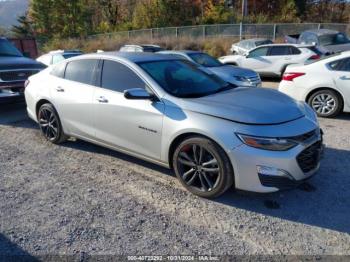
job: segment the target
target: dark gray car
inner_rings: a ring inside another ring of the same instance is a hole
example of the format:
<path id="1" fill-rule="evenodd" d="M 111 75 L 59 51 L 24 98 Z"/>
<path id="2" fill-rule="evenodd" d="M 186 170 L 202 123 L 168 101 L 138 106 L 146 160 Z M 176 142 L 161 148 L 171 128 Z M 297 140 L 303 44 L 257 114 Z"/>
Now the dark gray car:
<path id="1" fill-rule="evenodd" d="M 333 30 L 325 29 L 320 29 L 316 30 L 309 30 L 304 32 L 299 35 L 291 35 L 285 37 L 286 42 L 292 43 L 307 44 L 315 45 L 324 53 L 329 54 L 338 52 L 349 51 L 350 49 L 350 40 L 347 35 L 341 32 Z"/>
<path id="2" fill-rule="evenodd" d="M 215 58 L 205 53 L 198 51 L 186 50 L 181 51 L 162 51 L 157 53 L 176 55 L 197 64 L 198 65 L 215 74 L 225 81 L 232 84 L 239 86 L 252 87 L 261 87 L 261 80 L 259 75 L 255 71 L 245 68 L 229 65 L 225 65 Z"/>

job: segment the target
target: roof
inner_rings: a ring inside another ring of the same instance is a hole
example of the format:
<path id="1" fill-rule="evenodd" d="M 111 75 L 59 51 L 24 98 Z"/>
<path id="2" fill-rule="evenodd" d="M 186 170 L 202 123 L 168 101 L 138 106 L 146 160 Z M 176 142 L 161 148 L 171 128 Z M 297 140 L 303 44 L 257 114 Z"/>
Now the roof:
<path id="1" fill-rule="evenodd" d="M 178 60 L 178 58 L 174 56 L 170 55 L 153 53 L 143 52 L 122 52 L 112 51 L 114 52 L 110 52 L 96 53 L 84 55 L 78 57 L 105 57 L 114 58 L 112 57 L 118 58 L 122 58 L 131 61 L 135 63 L 142 62 L 154 61 L 169 60 Z"/>
<path id="2" fill-rule="evenodd" d="M 65 53 L 63 54 L 78 53 L 82 53 L 82 51 L 78 50 L 52 50 L 54 51 L 50 51 L 49 54 L 61 54 Z"/>
<path id="3" fill-rule="evenodd" d="M 271 39 L 263 38 L 249 38 L 251 39 L 246 39 L 239 41 L 242 42 L 251 42 L 264 41 L 269 40 Z"/>
<path id="4" fill-rule="evenodd" d="M 157 53 L 166 54 L 187 54 L 185 55 L 191 54 L 204 53 L 200 51 L 190 50 L 164 50 L 166 51 L 161 51 Z"/>
<path id="5" fill-rule="evenodd" d="M 307 32 L 315 34 L 319 36 L 321 35 L 330 34 L 334 34 L 339 33 L 338 31 L 329 29 L 316 29 L 312 30 L 308 30 L 304 31 Z"/>
<path id="6" fill-rule="evenodd" d="M 126 44 L 122 46 L 125 47 L 132 46 L 143 47 L 151 47 L 160 48 L 160 47 L 159 45 L 147 44 Z"/>
<path id="7" fill-rule="evenodd" d="M 311 44 L 301 44 L 285 43 L 279 43 L 277 44 L 271 44 L 261 45 L 255 48 L 265 47 L 278 46 L 293 46 L 299 48 L 308 47 L 315 46 Z"/>

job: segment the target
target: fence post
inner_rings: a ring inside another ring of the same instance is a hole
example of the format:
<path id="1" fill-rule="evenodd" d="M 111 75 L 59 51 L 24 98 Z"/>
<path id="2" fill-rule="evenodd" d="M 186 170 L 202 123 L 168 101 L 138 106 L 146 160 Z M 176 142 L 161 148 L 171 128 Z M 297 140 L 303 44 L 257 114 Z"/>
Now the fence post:
<path id="1" fill-rule="evenodd" d="M 275 23 L 273 26 L 273 41 L 277 40 L 276 39 L 277 26 Z"/>
<path id="2" fill-rule="evenodd" d="M 243 24 L 244 23 L 240 22 L 240 26 L 239 35 L 239 39 L 242 40 L 242 34 L 243 28 Z"/>
<path id="3" fill-rule="evenodd" d="M 128 32 L 128 39 L 130 39 L 130 29 Z"/>
<path id="4" fill-rule="evenodd" d="M 203 29 L 201 30 L 203 30 L 202 34 L 204 35 L 202 35 L 204 39 L 206 36 L 206 27 L 207 26 L 203 25 Z"/>
<path id="5" fill-rule="evenodd" d="M 318 30 L 322 29 L 321 28 L 321 23 L 319 23 L 318 26 Z"/>
<path id="6" fill-rule="evenodd" d="M 175 27 L 175 37 L 178 38 L 178 27 Z"/>
<path id="7" fill-rule="evenodd" d="M 151 35 L 151 39 L 153 39 L 154 35 L 153 37 L 153 27 L 150 31 Z"/>

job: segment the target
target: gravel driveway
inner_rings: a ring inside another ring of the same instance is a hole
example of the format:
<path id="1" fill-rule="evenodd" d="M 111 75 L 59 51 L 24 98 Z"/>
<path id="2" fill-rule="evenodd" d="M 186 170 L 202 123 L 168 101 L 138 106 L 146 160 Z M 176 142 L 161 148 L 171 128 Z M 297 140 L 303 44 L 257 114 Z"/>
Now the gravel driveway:
<path id="1" fill-rule="evenodd" d="M 192 254 L 196 253 L 217 255 L 224 254 L 350 254 L 350 114 L 345 114 L 336 119 L 320 119 L 321 125 L 325 132 L 325 142 L 327 147 L 320 171 L 309 183 L 298 189 L 267 195 L 254 194 L 229 190 L 225 195 L 214 201 L 199 198 L 185 191 L 170 171 L 128 156 L 81 141 L 71 141 L 59 146 L 50 144 L 42 138 L 36 125 L 25 116 L 23 105 L 19 105 L 4 114 L 4 107 L 0 107 L 0 254 L 29 254 L 33 256 L 49 254 L 141 254 Z M 11 113 L 16 116 L 11 122 Z"/>

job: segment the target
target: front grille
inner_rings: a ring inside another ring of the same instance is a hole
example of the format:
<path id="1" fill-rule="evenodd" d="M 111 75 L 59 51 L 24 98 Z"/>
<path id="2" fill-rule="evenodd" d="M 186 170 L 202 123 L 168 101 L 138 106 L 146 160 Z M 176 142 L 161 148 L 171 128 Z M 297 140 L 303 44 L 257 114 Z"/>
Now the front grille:
<path id="1" fill-rule="evenodd" d="M 250 77 L 247 77 L 247 78 L 252 84 L 256 85 L 261 83 L 261 80 L 259 76 L 254 76 Z"/>
<path id="2" fill-rule="evenodd" d="M 7 82 L 16 81 L 23 81 L 27 80 L 30 76 L 38 72 L 38 70 L 17 70 L 15 71 L 4 71 L 0 72 L 0 80 Z"/>
<path id="3" fill-rule="evenodd" d="M 319 162 L 322 150 L 322 142 L 318 141 L 307 148 L 300 153 L 297 157 L 297 161 L 301 169 L 304 173 L 307 173 L 311 171 L 317 167 Z"/>
<path id="4" fill-rule="evenodd" d="M 266 175 L 258 174 L 259 178 L 260 181 L 263 186 L 270 187 L 275 187 L 281 190 L 284 190 L 294 188 L 305 182 L 305 180 L 293 180 L 286 177 L 276 176 Z"/>

